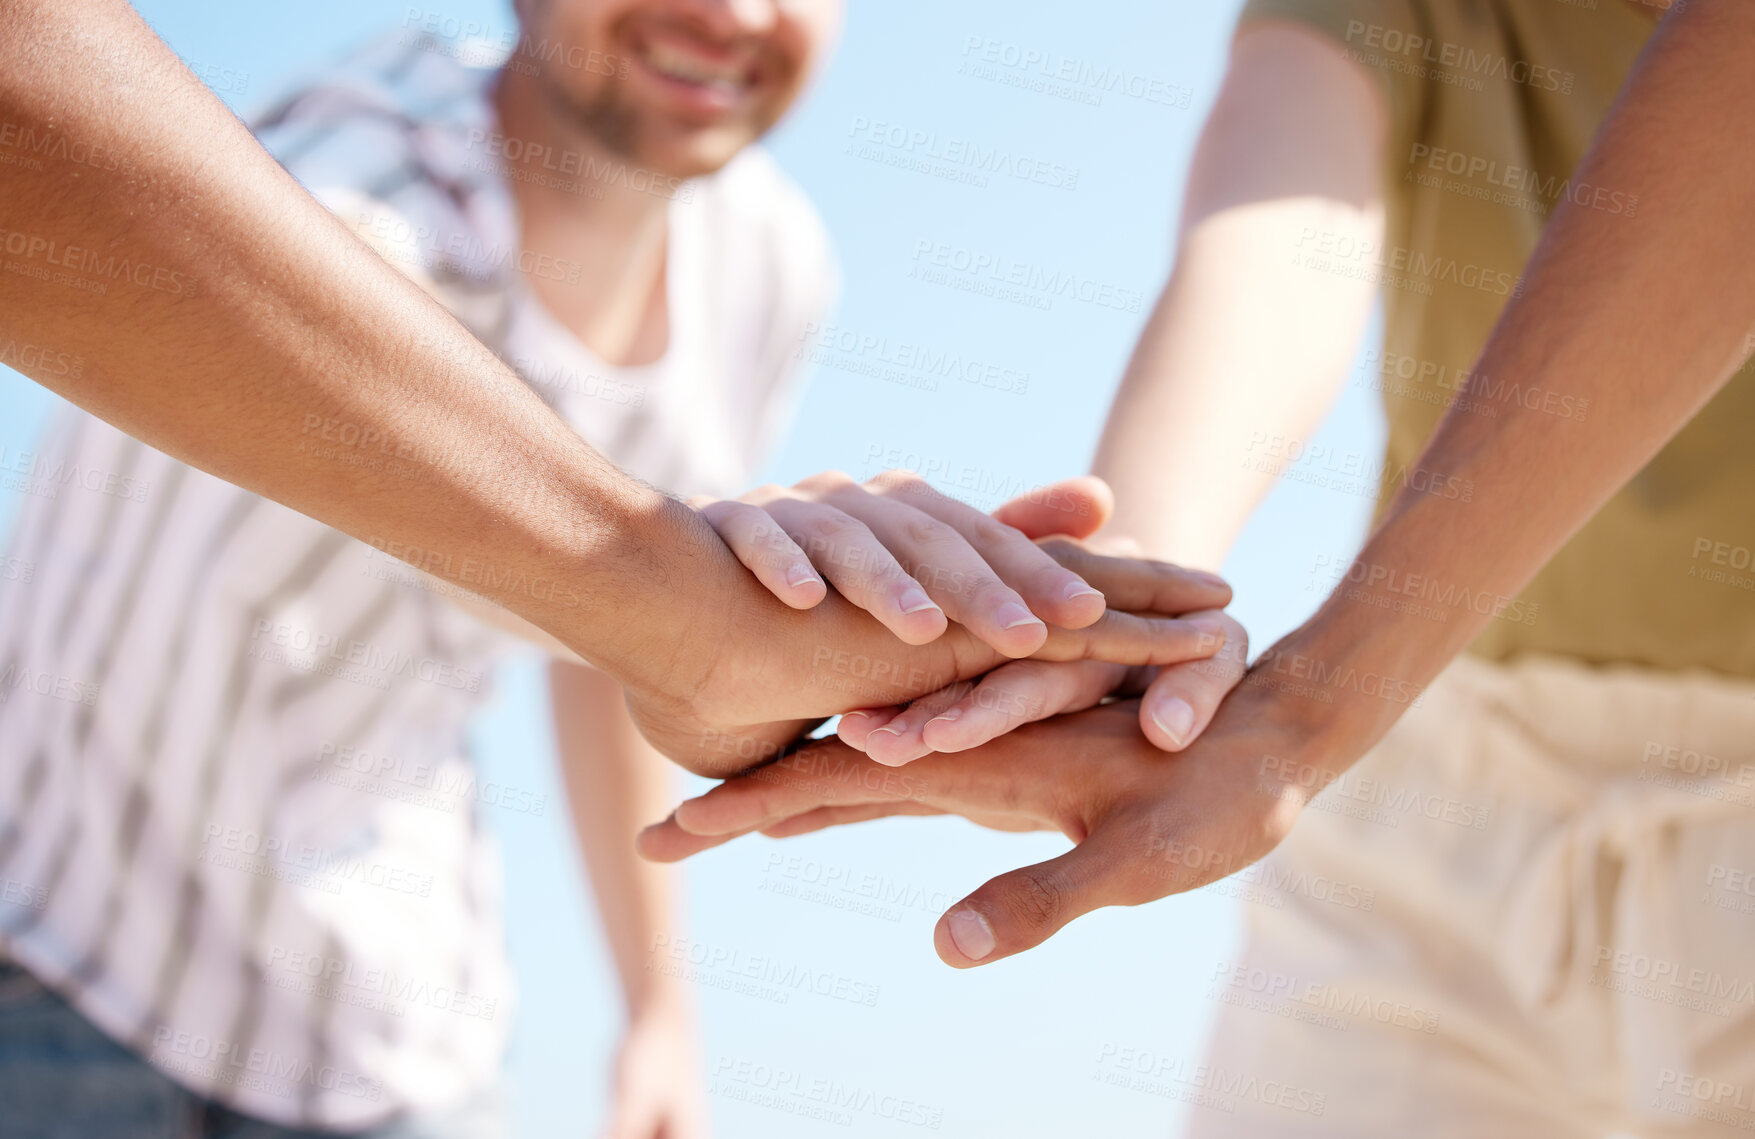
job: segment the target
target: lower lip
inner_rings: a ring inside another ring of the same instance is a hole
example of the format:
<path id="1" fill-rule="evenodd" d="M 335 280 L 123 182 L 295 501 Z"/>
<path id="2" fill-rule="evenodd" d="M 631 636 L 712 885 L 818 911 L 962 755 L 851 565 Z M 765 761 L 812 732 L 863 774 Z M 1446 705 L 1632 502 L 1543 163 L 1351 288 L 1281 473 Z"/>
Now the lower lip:
<path id="1" fill-rule="evenodd" d="M 680 110 L 706 118 L 716 118 L 731 112 L 745 99 L 746 91 L 733 92 L 713 85 L 698 84 L 670 76 L 658 70 L 637 55 L 635 60 L 643 74 L 662 91 L 667 99 Z"/>

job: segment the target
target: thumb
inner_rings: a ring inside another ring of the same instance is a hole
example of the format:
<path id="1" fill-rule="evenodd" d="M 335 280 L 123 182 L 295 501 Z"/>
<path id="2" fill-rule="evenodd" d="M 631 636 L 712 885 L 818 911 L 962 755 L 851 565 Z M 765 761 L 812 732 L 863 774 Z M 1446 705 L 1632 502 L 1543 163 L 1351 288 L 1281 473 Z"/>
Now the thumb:
<path id="1" fill-rule="evenodd" d="M 1128 863 L 1120 843 L 1105 839 L 1101 830 L 1067 853 L 1045 862 L 1015 870 L 992 879 L 947 912 L 934 929 L 935 948 L 943 961 L 954 968 L 967 968 L 996 961 L 1038 946 L 1077 917 L 1104 906 L 1128 903 L 1131 892 L 1125 888 L 1124 879 Z"/>
<path id="2" fill-rule="evenodd" d="M 1068 479 L 1023 493 L 993 510 L 994 518 L 1019 530 L 1032 539 L 1063 535 L 1079 538 L 1087 537 L 1103 527 L 1112 513 L 1114 504 L 1113 492 L 1102 479 L 1088 475 Z"/>

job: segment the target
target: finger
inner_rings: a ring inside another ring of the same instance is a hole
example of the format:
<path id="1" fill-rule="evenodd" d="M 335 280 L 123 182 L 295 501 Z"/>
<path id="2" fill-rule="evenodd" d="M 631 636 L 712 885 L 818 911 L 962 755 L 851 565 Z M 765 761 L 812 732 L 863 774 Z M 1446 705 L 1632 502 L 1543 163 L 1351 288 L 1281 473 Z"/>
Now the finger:
<path id="1" fill-rule="evenodd" d="M 1226 632 L 1223 648 L 1210 659 L 1167 666 L 1154 679 L 1141 702 L 1140 719 L 1142 731 L 1155 746 L 1167 751 L 1181 751 L 1202 734 L 1223 700 L 1245 675 L 1248 652 L 1248 636 L 1242 625 L 1227 614 L 1213 610 L 1207 614 L 1222 623 Z"/>
<path id="2" fill-rule="evenodd" d="M 1129 853 L 1126 844 L 1109 838 L 1110 831 L 1100 830 L 1065 854 L 1042 863 L 1018 869 L 990 880 L 943 915 L 934 930 L 935 947 L 943 962 L 958 969 L 987 964 L 1037 946 L 1077 917 L 1103 906 L 1126 903 L 1131 899 Z"/>
<path id="3" fill-rule="evenodd" d="M 1051 716 L 1093 706 L 1120 685 L 1130 671 L 1128 666 L 1097 662 L 1053 662 L 1027 661 L 1006 664 L 983 677 L 972 692 L 961 701 L 919 725 L 921 744 L 933 752 L 946 753 L 971 749 L 1007 733 L 1021 725 Z"/>
<path id="4" fill-rule="evenodd" d="M 1063 535 L 1079 538 L 1089 537 L 1106 524 L 1114 509 L 1113 492 L 1105 481 L 1095 476 L 1080 476 L 1027 492 L 1014 498 L 993 511 L 994 518 L 1017 529 L 1031 540 Z"/>
<path id="5" fill-rule="evenodd" d="M 1084 627 L 1097 620 L 1106 607 L 1102 594 L 1074 572 L 1069 571 L 1022 532 L 940 492 L 911 471 L 889 471 L 865 484 L 880 501 L 887 501 L 934 520 L 963 541 L 946 549 L 967 544 L 968 555 L 959 555 L 947 572 L 967 574 L 961 590 L 976 597 L 975 614 L 1011 604 L 1015 598 L 1032 614 L 1052 624 L 1070 628 Z M 916 573 L 932 585 L 918 562 L 910 562 Z M 953 613 L 953 618 L 967 625 L 972 623 Z M 1013 656 L 1028 655 L 1028 651 L 1007 653 Z M 1003 652 L 1006 646 L 989 641 Z"/>
<path id="6" fill-rule="evenodd" d="M 678 862 L 753 832 L 758 828 L 753 826 L 719 835 L 696 835 L 682 829 L 676 822 L 674 815 L 670 818 L 642 829 L 635 837 L 635 851 L 645 860 L 656 863 L 671 863 Z"/>
<path id="7" fill-rule="evenodd" d="M 1047 643 L 1034 655 L 1037 660 L 1058 661 L 1096 660 L 1129 665 L 1164 665 L 1209 658 L 1223 647 L 1226 630 L 1224 623 L 1206 614 L 1185 619 L 1139 616 L 1110 609 L 1095 625 L 1079 630 L 1051 629 Z"/>
<path id="8" fill-rule="evenodd" d="M 1232 600 L 1232 588 L 1218 575 L 1149 559 L 1100 554 L 1067 539 L 1047 539 L 1040 544 L 1040 548 L 1103 593 L 1109 609 L 1166 614 L 1178 614 L 1206 608 L 1222 608 Z"/>
<path id="9" fill-rule="evenodd" d="M 849 602 L 868 612 L 905 643 L 919 645 L 934 640 L 947 629 L 946 612 L 901 564 L 886 545 L 863 521 L 830 504 L 781 497 L 768 503 L 765 509 L 806 553 L 811 561 Z"/>
<path id="10" fill-rule="evenodd" d="M 898 706 L 880 708 L 858 709 L 843 713 L 836 730 L 837 737 L 852 747 L 864 752 L 866 740 L 870 733 L 893 719 L 902 709 Z"/>
<path id="11" fill-rule="evenodd" d="M 794 609 L 811 609 L 827 596 L 827 587 L 804 553 L 776 520 L 765 509 L 736 501 L 723 500 L 704 504 L 699 509 L 740 562 L 748 569 L 780 600 Z"/>
<path id="12" fill-rule="evenodd" d="M 913 701 L 866 735 L 863 749 L 871 759 L 886 766 L 898 766 L 922 757 L 931 751 L 920 739 L 920 726 L 958 704 L 973 691 L 974 684 L 970 682 L 956 682 Z"/>
<path id="13" fill-rule="evenodd" d="M 699 835 L 714 835 L 754 828 L 822 806 L 889 802 L 924 798 L 926 787 L 924 779 L 880 765 L 836 740 L 824 740 L 712 788 L 703 795 L 680 804 L 671 819 L 686 832 Z"/>
<path id="14" fill-rule="evenodd" d="M 771 838 L 788 838 L 840 825 L 846 825 L 898 815 L 912 815 L 921 816 L 946 814 L 943 810 L 919 802 L 906 801 L 894 803 L 823 807 L 761 827 L 759 832 Z"/>

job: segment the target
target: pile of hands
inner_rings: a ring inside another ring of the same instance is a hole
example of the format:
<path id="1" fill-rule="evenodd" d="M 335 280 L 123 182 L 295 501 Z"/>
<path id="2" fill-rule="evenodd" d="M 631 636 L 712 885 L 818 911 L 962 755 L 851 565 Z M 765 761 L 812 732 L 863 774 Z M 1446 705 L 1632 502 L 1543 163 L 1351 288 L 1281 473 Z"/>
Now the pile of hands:
<path id="1" fill-rule="evenodd" d="M 788 488 L 764 487 L 735 501 L 699 502 L 695 513 L 767 592 L 735 595 L 693 610 L 665 683 L 629 687 L 629 707 L 649 739 L 683 767 L 725 780 L 640 835 L 643 856 L 675 862 L 753 831 L 780 838 L 885 816 L 955 814 L 1000 831 L 1058 830 L 1075 844 L 1065 855 L 994 878 L 951 907 L 934 928 L 936 952 L 954 968 L 985 964 L 1032 948 L 1092 908 L 1142 903 L 1207 884 L 1252 864 L 1278 844 L 1321 783 L 1326 725 L 1319 705 L 1249 680 L 1247 633 L 1225 610 L 1232 592 L 1222 578 L 1144 558 L 1094 539 L 1113 503 L 1104 483 L 1087 477 L 1044 487 L 985 515 L 902 471 L 863 482 L 828 473 Z M 835 735 L 812 739 L 810 733 L 839 713 Z"/>

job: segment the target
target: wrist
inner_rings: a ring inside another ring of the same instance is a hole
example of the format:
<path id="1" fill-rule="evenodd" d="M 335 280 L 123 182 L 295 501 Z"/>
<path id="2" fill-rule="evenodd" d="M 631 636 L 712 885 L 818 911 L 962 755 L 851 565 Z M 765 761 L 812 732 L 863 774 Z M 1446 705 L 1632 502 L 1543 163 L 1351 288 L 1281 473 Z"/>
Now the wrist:
<path id="1" fill-rule="evenodd" d="M 1262 653 L 1253 664 L 1243 686 L 1272 708 L 1271 716 L 1282 724 L 1286 738 L 1304 741 L 1304 754 L 1322 757 L 1321 764 L 1332 779 L 1372 747 L 1406 711 L 1417 704 L 1431 675 L 1420 663 L 1420 653 L 1410 651 L 1404 631 L 1386 626 L 1379 615 L 1342 602 L 1331 601 L 1313 618 Z"/>

